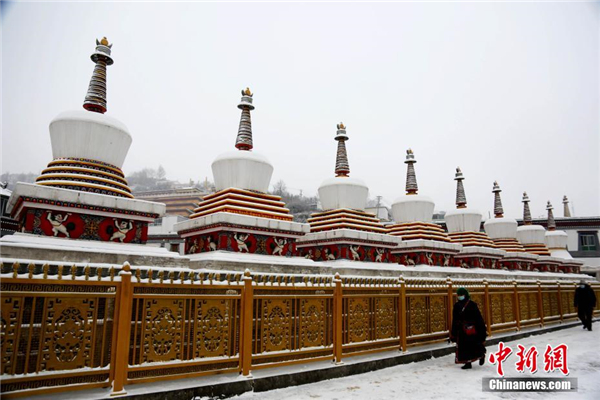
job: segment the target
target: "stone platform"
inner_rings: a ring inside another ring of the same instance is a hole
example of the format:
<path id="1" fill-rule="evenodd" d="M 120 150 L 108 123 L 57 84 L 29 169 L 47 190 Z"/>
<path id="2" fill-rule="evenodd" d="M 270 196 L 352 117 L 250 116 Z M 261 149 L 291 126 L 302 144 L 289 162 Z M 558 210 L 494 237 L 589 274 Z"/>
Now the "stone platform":
<path id="1" fill-rule="evenodd" d="M 225 271 L 243 271 L 247 269 L 259 273 L 312 274 L 333 276 L 336 272 L 342 275 L 383 277 L 410 277 L 441 278 L 504 279 L 511 280 L 515 279 L 524 280 L 572 280 L 589 279 L 589 275 L 577 274 L 529 271 L 513 271 L 472 268 L 430 266 L 426 265 L 405 266 L 396 264 L 368 262 L 357 262 L 346 260 L 324 261 L 315 262 L 309 259 L 297 257 L 276 257 L 252 254 L 239 254 L 222 251 L 216 251 L 207 253 L 197 254 L 189 261 L 188 267 L 194 269 L 201 269 Z"/>
<path id="2" fill-rule="evenodd" d="M 0 253 L 3 259 L 27 260 L 36 261 L 51 261 L 62 262 L 66 264 L 79 263 L 90 263 L 120 265 L 127 261 L 134 266 L 180 267 L 187 267 L 189 259 L 176 253 L 169 251 L 165 248 L 135 244 L 93 241 L 48 237 L 19 233 L 3 237 L 0 241 Z"/>

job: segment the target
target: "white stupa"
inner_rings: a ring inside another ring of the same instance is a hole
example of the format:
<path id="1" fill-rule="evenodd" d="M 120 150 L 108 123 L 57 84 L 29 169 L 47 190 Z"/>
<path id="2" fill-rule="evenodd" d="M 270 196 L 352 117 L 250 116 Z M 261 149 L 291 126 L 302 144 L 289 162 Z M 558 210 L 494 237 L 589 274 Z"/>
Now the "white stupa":
<path id="1" fill-rule="evenodd" d="M 349 177 L 350 171 L 345 143 L 348 139 L 345 125 L 341 122 L 337 127 L 335 139 L 338 143 L 335 170 L 335 177 L 327 179 L 321 184 L 318 190 L 321 204 L 323 211 L 312 215 L 307 221 L 310 225 L 310 233 L 298 240 L 297 246 L 305 257 L 317 260 L 349 259 L 357 261 L 393 262 L 389 250 L 397 247 L 402 239 L 385 234 L 387 230 L 376 216 L 365 211 L 368 195 L 368 187 L 362 180 Z"/>
<path id="2" fill-rule="evenodd" d="M 545 242 L 552 256 L 567 259 L 574 259 L 567 250 L 568 234 L 564 231 L 556 230 L 556 223 L 553 214 L 553 208 L 551 202 L 548 200 L 546 208 L 548 212 L 547 232 L 545 234 Z"/>
<path id="3" fill-rule="evenodd" d="M 452 266 L 452 256 L 461 250 L 462 245 L 451 242 L 449 237 L 442 227 L 432 222 L 433 213 L 435 204 L 431 198 L 418 193 L 418 186 L 414 164 L 417 162 L 412 149 L 407 149 L 405 162 L 407 166 L 406 185 L 406 194 L 396 199 L 392 205 L 392 212 L 395 224 L 387 226 L 389 235 L 399 236 L 403 240 L 398 249 L 392 252 L 401 258 L 400 263 L 407 264 L 422 264 L 442 266 Z"/>
<path id="4" fill-rule="evenodd" d="M 457 182 L 456 201 L 457 209 L 446 213 L 445 218 L 447 229 L 450 237 L 453 242 L 462 244 L 463 248 L 457 258 L 463 258 L 462 266 L 475 267 L 496 268 L 497 260 L 501 259 L 505 254 L 504 250 L 497 249 L 495 245 L 488 235 L 480 230 L 481 226 L 482 215 L 479 211 L 467 208 L 467 202 L 463 183 L 464 177 L 460 168 L 461 167 L 457 167 L 455 177 Z M 486 263 L 490 265 L 481 265 Z"/>
<path id="5" fill-rule="evenodd" d="M 51 121 L 49 128 L 52 147 L 53 159 L 43 171 L 34 184 L 18 183 L 9 202 L 8 208 L 16 219 L 21 219 L 27 209 L 48 207 L 35 199 L 44 199 L 54 202 L 54 209 L 58 212 L 108 216 L 107 210 L 111 210 L 114 218 L 128 218 L 127 213 L 144 225 L 165 212 L 165 204 L 134 200 L 124 174 L 121 169 L 133 139 L 126 126 L 120 121 L 105 114 L 107 110 L 106 87 L 107 67 L 113 64 L 111 53 L 112 46 L 105 37 L 96 43 L 96 48 L 91 58 L 95 65 L 93 73 L 83 105 L 84 110 L 77 110 L 62 112 Z M 110 240 L 87 229 L 79 235 L 81 230 L 77 225 L 87 224 L 87 217 L 83 223 L 73 216 L 70 226 L 65 219 L 66 232 L 61 228 L 52 236 L 98 240 Z M 58 226 L 58 220 L 54 218 L 52 227 Z M 58 213 L 54 217 L 66 218 Z M 25 222 L 25 232 L 29 231 Z M 98 226 L 98 220 L 92 223 Z M 146 240 L 137 239 L 138 243 Z"/>
<path id="6" fill-rule="evenodd" d="M 398 224 L 407 224 L 415 222 L 420 222 L 418 229 L 422 231 L 432 227 L 432 232 L 428 232 L 432 239 L 436 239 L 445 241 L 449 241 L 449 239 L 443 230 L 438 225 L 431 223 L 435 205 L 434 201 L 429 197 L 418 193 L 418 187 L 414 165 L 417 162 L 412 149 L 408 149 L 405 162 L 407 165 L 406 190 L 406 195 L 396 199 L 392 205 L 392 212 L 394 221 Z M 410 236 L 408 234 L 403 236 Z"/>
<path id="7" fill-rule="evenodd" d="M 527 252 L 534 254 L 546 256 L 551 256 L 545 243 L 545 237 L 546 231 L 541 225 L 533 225 L 529 204 L 530 200 L 526 192 L 524 192 L 522 201 L 524 205 L 523 224 L 517 228 L 517 238 Z"/>
<path id="8" fill-rule="evenodd" d="M 268 192 L 271 178 L 274 169 L 267 157 L 257 152 L 253 151 L 253 142 L 250 111 L 254 110 L 253 99 L 253 95 L 248 88 L 242 91 L 242 97 L 238 107 L 242 112 L 238 133 L 235 146 L 239 150 L 224 153 L 218 156 L 212 163 L 212 168 L 215 186 L 217 191 L 219 191 L 230 188 L 236 188 L 264 193 Z"/>
<path id="9" fill-rule="evenodd" d="M 186 254 L 191 255 L 192 260 L 203 257 L 198 253 L 220 250 L 267 255 L 290 256 L 296 255 L 295 240 L 308 232 L 308 225 L 295 222 L 280 196 L 269 194 L 268 191 L 274 167 L 265 156 L 253 151 L 253 137 L 250 111 L 254 110 L 253 94 L 247 87 L 243 92 L 238 108 L 242 111 L 235 146 L 238 150 L 221 154 L 213 161 L 212 166 L 216 192 L 205 196 L 188 220 L 176 224 L 174 228 L 185 241 Z"/>
<path id="10" fill-rule="evenodd" d="M 339 123 L 335 139 L 338 143 L 337 155 L 336 160 L 335 177 L 324 180 L 318 189 L 320 202 L 324 211 L 340 209 L 346 209 L 364 211 L 366 206 L 369 191 L 367 186 L 362 180 L 348 176 L 350 172 L 345 142 L 348 140 L 345 124 Z"/>
<path id="11" fill-rule="evenodd" d="M 133 264 L 137 263 L 136 256 L 145 255 L 147 265 L 153 255 L 172 258 L 180 255 L 142 245 L 147 241 L 148 224 L 164 214 L 166 208 L 164 204 L 134 199 L 123 172 L 122 167 L 133 139 L 126 126 L 120 121 L 105 114 L 107 110 L 107 66 L 114 64 L 111 54 L 112 46 L 107 39 L 96 40 L 96 47 L 91 59 L 94 64 L 94 69 L 83 105 L 84 110 L 62 112 L 52 120 L 49 127 L 53 158 L 33 184 L 18 182 L 10 198 L 7 209 L 21 225 L 21 233 L 2 239 L 3 253 L 18 255 L 21 250 L 31 257 L 36 253 L 25 249 L 40 246 L 51 250 L 44 257 L 64 258 L 67 251 L 72 261 L 97 259 L 99 254 L 127 254 Z M 168 261 L 159 261 L 166 266 Z"/>
<path id="12" fill-rule="evenodd" d="M 500 194 L 501 190 L 497 182 L 494 182 L 492 193 L 494 193 L 494 212 L 495 218 L 487 220 L 484 224 L 484 228 L 486 232 L 496 245 L 498 247 L 511 252 L 524 252 L 523 246 L 517 241 L 516 237 L 518 224 L 515 219 L 506 217 L 504 215 Z"/>
<path id="13" fill-rule="evenodd" d="M 527 253 L 523 247 L 516 238 L 518 224 L 516 220 L 512 218 L 505 217 L 500 194 L 501 190 L 497 182 L 494 182 L 493 188 L 494 198 L 494 218 L 485 221 L 484 226 L 485 231 L 497 247 L 506 251 L 506 255 L 501 261 L 502 266 L 508 269 L 526 270 L 530 269 L 531 263 L 538 259 L 538 255 Z"/>
<path id="14" fill-rule="evenodd" d="M 562 264 L 557 267 L 564 272 L 573 272 L 578 273 L 585 262 L 573 258 L 567 249 L 568 235 L 565 231 L 556 230 L 556 222 L 553 215 L 553 208 L 549 200 L 547 204 L 548 216 L 548 223 L 547 221 L 548 230 L 545 235 L 545 242 L 553 258 L 558 258 L 562 260 Z M 563 196 L 564 216 L 567 218 L 571 217 L 570 211 L 568 207 L 568 200 L 567 196 Z"/>

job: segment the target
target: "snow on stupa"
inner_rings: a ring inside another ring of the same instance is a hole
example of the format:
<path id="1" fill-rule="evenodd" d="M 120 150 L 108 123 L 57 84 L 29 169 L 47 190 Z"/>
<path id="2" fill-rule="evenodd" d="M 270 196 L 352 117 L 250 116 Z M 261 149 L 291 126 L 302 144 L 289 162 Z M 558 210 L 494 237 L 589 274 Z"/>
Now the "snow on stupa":
<path id="1" fill-rule="evenodd" d="M 545 244 L 545 229 L 539 225 L 533 225 L 529 204 L 530 200 L 526 192 L 524 192 L 522 200 L 524 208 L 523 209 L 523 225 L 518 227 L 517 232 L 517 238 L 527 252 L 539 255 L 549 256 L 550 252 Z"/>
<path id="2" fill-rule="evenodd" d="M 568 259 L 573 259 L 567 249 L 568 234 L 564 231 L 556 230 L 556 224 L 553 213 L 553 208 L 551 203 L 549 200 L 546 207 L 548 215 L 547 224 L 547 231 L 545 234 L 545 242 L 552 256 Z"/>
<path id="3" fill-rule="evenodd" d="M 418 194 L 418 186 L 414 164 L 417 162 L 412 149 L 407 149 L 406 156 L 407 171 L 406 180 L 406 195 L 396 199 L 392 205 L 392 212 L 395 224 L 387 227 L 390 235 L 402 237 L 402 242 L 398 249 L 392 252 L 400 257 L 399 262 L 404 265 L 421 264 L 443 266 L 453 266 L 453 255 L 459 252 L 462 247 L 460 244 L 451 243 L 447 233 L 439 225 L 432 223 L 432 218 L 435 204 L 431 198 Z"/>
<path id="4" fill-rule="evenodd" d="M 165 204 L 134 200 L 121 169 L 132 141 L 129 131 L 122 122 L 105 114 L 107 107 L 106 85 L 107 67 L 113 64 L 112 46 L 105 37 L 96 43 L 96 48 L 90 59 L 96 64 L 83 105 L 84 110 L 63 112 L 52 121 L 49 128 L 52 146 L 53 159 L 43 171 L 34 184 L 18 183 L 10 199 L 8 208 L 15 219 L 20 222 L 22 232 L 38 235 L 72 239 L 80 239 L 126 243 L 146 243 L 148 224 L 165 212 Z"/>
<path id="5" fill-rule="evenodd" d="M 347 259 L 355 261 L 395 262 L 389 250 L 396 248 L 401 239 L 386 234 L 387 230 L 376 216 L 365 211 L 368 194 L 368 188 L 363 181 L 349 176 L 350 171 L 346 147 L 345 143 L 348 139 L 345 125 L 341 122 L 337 127 L 335 139 L 338 143 L 335 170 L 335 177 L 325 180 L 321 185 L 318 190 L 323 212 L 314 213 L 307 221 L 310 225 L 310 233 L 298 240 L 297 246 L 302 256 L 315 260 L 324 260 Z"/>
<path id="6" fill-rule="evenodd" d="M 538 257 L 533 254 L 527 253 L 523 247 L 516 238 L 518 224 L 516 220 L 512 218 L 505 217 L 500 194 L 501 190 L 496 180 L 493 185 L 494 201 L 494 218 L 485 221 L 484 226 L 485 231 L 497 247 L 506 251 L 507 253 L 500 263 L 501 267 L 511 270 L 531 270 L 531 263 L 535 261 Z"/>
<path id="7" fill-rule="evenodd" d="M 449 212 L 445 216 L 446 225 L 450 237 L 453 242 L 462 244 L 463 248 L 459 254 L 455 258 L 460 260 L 460 265 L 466 267 L 493 268 L 498 268 L 497 261 L 505 255 L 505 251 L 496 248 L 496 246 L 486 233 L 480 231 L 482 214 L 478 211 L 467 208 L 467 201 L 463 183 L 464 177 L 460 167 L 456 167 L 455 181 L 457 181 L 456 200 L 457 209 Z"/>
<path id="8" fill-rule="evenodd" d="M 293 222 L 293 217 L 279 196 L 267 194 L 274 167 L 266 157 L 253 151 L 253 137 L 250 112 L 254 109 L 252 92 L 247 87 L 242 93 L 242 97 L 238 107 L 241 111 L 241 117 L 235 144 L 237 150 L 219 155 L 212 163 L 212 168 L 216 192 L 205 196 L 188 220 L 176 224 L 174 228 L 185 241 L 185 252 L 194 258 L 193 254 L 221 250 L 242 253 L 283 256 L 296 256 L 296 239 L 309 231 L 307 224 Z"/>
<path id="9" fill-rule="evenodd" d="M 546 207 L 548 214 L 547 225 L 548 229 L 545 235 L 545 242 L 552 257 L 563 259 L 562 265 L 557 266 L 562 272 L 572 272 L 579 271 L 583 263 L 579 260 L 575 260 L 567 250 L 568 235 L 565 231 L 557 230 L 556 227 L 556 222 L 554 218 L 552 205 L 549 200 Z M 568 200 L 564 195 L 563 202 L 565 205 L 565 211 L 568 212 Z"/>
<path id="10" fill-rule="evenodd" d="M 568 259 L 572 259 L 572 257 L 567 250 L 567 245 L 568 237 L 567 232 L 556 230 L 556 224 L 553 213 L 553 206 L 549 200 L 546 207 L 548 215 L 547 224 L 547 231 L 545 234 L 545 242 L 552 256 Z"/>
<path id="11" fill-rule="evenodd" d="M 546 271 L 557 272 L 565 268 L 564 259 L 553 256 L 546 245 L 546 231 L 543 226 L 537 225 L 533 225 L 529 205 L 529 198 L 526 192 L 524 192 L 522 201 L 524 205 L 524 214 L 523 221 L 524 225 L 518 227 L 517 232 L 517 237 L 519 241 L 524 247 L 527 252 L 538 255 L 538 260 L 532 264 L 532 269 L 538 271 Z M 553 214 L 551 208 L 549 211 L 549 226 L 554 226 L 555 229 Z"/>
<path id="12" fill-rule="evenodd" d="M 107 110 L 107 67 L 113 64 L 111 53 L 112 44 L 104 37 L 101 41 L 96 41 L 97 47 L 91 58 L 95 66 L 83 106 L 86 111 L 68 111 L 57 116 L 50 124 L 50 131 L 54 159 L 36 180 L 38 185 L 49 186 L 128 198 L 133 198 L 121 168 L 133 139 L 124 124 L 117 120 L 104 114 Z"/>
<path id="13" fill-rule="evenodd" d="M 503 208 L 500 195 L 501 190 L 497 182 L 494 182 L 492 193 L 494 193 L 494 213 L 495 217 L 486 221 L 484 224 L 484 228 L 489 237 L 491 238 L 496 246 L 510 252 L 523 252 L 525 251 L 523 247 L 516 238 L 517 228 L 518 225 L 515 219 L 504 217 Z"/>

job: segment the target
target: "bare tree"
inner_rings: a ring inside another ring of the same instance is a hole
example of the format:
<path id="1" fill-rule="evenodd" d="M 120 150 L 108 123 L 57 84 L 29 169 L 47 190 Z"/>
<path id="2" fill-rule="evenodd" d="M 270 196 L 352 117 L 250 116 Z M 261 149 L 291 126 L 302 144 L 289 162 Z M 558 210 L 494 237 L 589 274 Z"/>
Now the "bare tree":
<path id="1" fill-rule="evenodd" d="M 161 165 L 159 165 L 157 172 L 157 178 L 160 180 L 164 180 L 166 177 L 166 172 L 163 166 Z"/>
<path id="2" fill-rule="evenodd" d="M 273 193 L 277 195 L 282 196 L 287 195 L 287 186 L 283 180 L 278 180 L 273 186 Z"/>

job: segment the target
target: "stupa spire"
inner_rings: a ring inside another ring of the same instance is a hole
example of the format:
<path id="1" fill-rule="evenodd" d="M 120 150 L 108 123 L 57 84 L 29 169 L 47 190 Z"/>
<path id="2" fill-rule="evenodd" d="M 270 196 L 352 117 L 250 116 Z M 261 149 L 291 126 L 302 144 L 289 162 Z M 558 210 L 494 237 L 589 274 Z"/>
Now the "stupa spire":
<path id="1" fill-rule="evenodd" d="M 548 216 L 547 227 L 549 231 L 553 231 L 556 230 L 556 225 L 555 220 L 553 214 L 553 207 L 550 201 L 548 201 L 547 204 L 546 208 L 548 212 Z"/>
<path id="2" fill-rule="evenodd" d="M 456 170 L 455 178 L 453 178 L 457 181 L 456 200 L 457 209 L 466 208 L 467 202 L 464 187 L 462 182 L 464 179 L 464 177 L 460 168 L 461 167 L 457 167 Z"/>
<path id="3" fill-rule="evenodd" d="M 494 210 L 495 218 L 502 218 L 503 216 L 503 208 L 500 195 L 501 191 L 501 190 L 496 180 L 494 183 L 492 192 L 494 193 Z"/>
<path id="4" fill-rule="evenodd" d="M 414 166 L 415 163 L 417 162 L 414 156 L 412 149 L 408 149 L 406 153 L 407 153 L 405 163 L 407 164 L 407 168 L 406 189 L 407 195 L 414 195 L 418 193 L 418 188 Z"/>
<path id="5" fill-rule="evenodd" d="M 241 150 L 251 150 L 253 147 L 251 119 L 250 111 L 255 109 L 252 103 L 253 99 L 253 94 L 248 87 L 240 92 L 243 94 L 241 100 L 237 107 L 242 110 L 241 116 L 235 147 Z"/>
<path id="6" fill-rule="evenodd" d="M 348 138 L 346 131 L 346 127 L 342 122 L 337 125 L 337 131 L 335 139 L 338 143 L 336 160 L 335 171 L 336 177 L 345 177 L 349 176 L 350 171 L 345 142 Z"/>
<path id="7" fill-rule="evenodd" d="M 112 46 L 105 37 L 100 41 L 96 39 L 96 47 L 95 51 L 91 56 L 91 60 L 96 64 L 92 76 L 85 99 L 83 104 L 83 108 L 89 111 L 101 113 L 105 113 L 107 110 L 106 87 L 106 76 L 107 74 L 106 67 L 114 62 L 110 55 Z"/>
<path id="8" fill-rule="evenodd" d="M 524 225 L 531 225 L 532 223 L 532 219 L 529 204 L 530 199 L 529 198 L 526 192 L 523 192 L 523 196 L 522 201 L 524 205 L 523 221 Z"/>
<path id="9" fill-rule="evenodd" d="M 567 196 L 565 195 L 563 198 L 564 212 L 564 217 L 571 217 L 571 215 L 569 207 L 569 201 Z"/>

